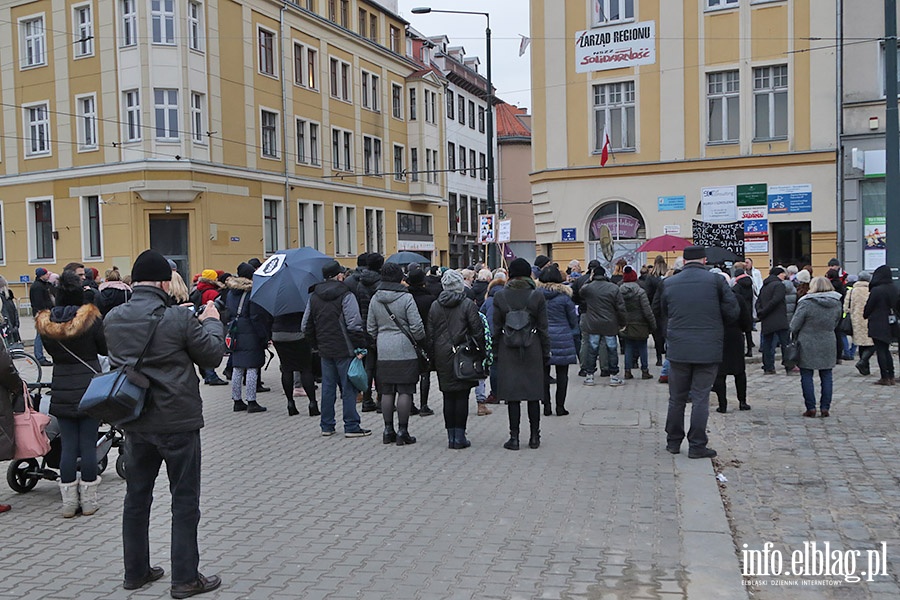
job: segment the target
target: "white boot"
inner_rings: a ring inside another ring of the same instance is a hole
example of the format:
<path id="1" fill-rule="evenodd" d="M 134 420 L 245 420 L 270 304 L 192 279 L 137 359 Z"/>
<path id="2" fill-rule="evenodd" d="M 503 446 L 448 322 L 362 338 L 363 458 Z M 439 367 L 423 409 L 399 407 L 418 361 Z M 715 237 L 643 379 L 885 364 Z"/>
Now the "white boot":
<path id="1" fill-rule="evenodd" d="M 65 518 L 70 518 L 75 516 L 79 507 L 79 480 L 69 483 L 58 483 L 62 498 L 62 516 Z"/>
<path id="2" fill-rule="evenodd" d="M 101 477 L 97 476 L 96 480 L 92 482 L 80 482 L 79 487 L 81 502 L 81 506 L 83 515 L 92 515 L 99 509 L 98 494 L 98 488 L 101 481 Z"/>

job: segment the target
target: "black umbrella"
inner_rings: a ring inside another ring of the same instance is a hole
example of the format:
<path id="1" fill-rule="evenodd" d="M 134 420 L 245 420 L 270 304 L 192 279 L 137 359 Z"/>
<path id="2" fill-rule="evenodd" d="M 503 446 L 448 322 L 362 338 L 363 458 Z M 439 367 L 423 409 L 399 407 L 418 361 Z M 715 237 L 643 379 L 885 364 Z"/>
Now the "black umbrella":
<path id="1" fill-rule="evenodd" d="M 423 255 L 408 251 L 402 251 L 390 256 L 385 262 L 388 263 L 394 263 L 403 265 L 407 265 L 411 263 L 417 263 L 427 265 L 431 265 L 431 260 L 423 256 Z"/>
<path id="2" fill-rule="evenodd" d="M 253 288 L 250 299 L 274 316 L 305 311 L 309 296 L 308 291 L 311 286 L 323 281 L 322 267 L 333 259 L 312 248 L 303 248 L 280 251 L 268 258 L 255 272 L 253 278 Z"/>
<path id="3" fill-rule="evenodd" d="M 723 264 L 727 262 L 735 263 L 744 259 L 732 251 L 721 247 L 712 246 L 705 249 L 708 264 Z"/>

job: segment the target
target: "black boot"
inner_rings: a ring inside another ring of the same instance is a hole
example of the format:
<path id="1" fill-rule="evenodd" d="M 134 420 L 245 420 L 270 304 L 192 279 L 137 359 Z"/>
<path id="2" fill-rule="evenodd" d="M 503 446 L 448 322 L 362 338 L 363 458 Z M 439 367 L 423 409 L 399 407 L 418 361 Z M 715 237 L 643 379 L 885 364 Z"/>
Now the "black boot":
<path id="1" fill-rule="evenodd" d="M 247 404 L 247 413 L 253 413 L 266 412 L 267 408 L 258 404 L 256 401 L 248 401 Z"/>
<path id="2" fill-rule="evenodd" d="M 420 409 L 413 403 L 412 402 L 411 407 L 410 414 L 414 416 L 420 414 Z"/>
<path id="3" fill-rule="evenodd" d="M 420 410 L 419 411 L 419 416 L 431 416 L 435 414 L 433 410 L 429 407 L 426 401 L 422 401 Z"/>
<path id="4" fill-rule="evenodd" d="M 364 393 L 361 409 L 362 412 L 373 412 L 377 409 L 374 400 L 373 402 L 371 390 L 369 390 Z"/>
<path id="5" fill-rule="evenodd" d="M 739 402 L 739 410 L 744 411 L 746 411 L 751 410 L 751 406 L 745 400 Z"/>
<path id="6" fill-rule="evenodd" d="M 558 402 L 556 406 L 556 415 L 559 416 L 565 416 L 570 414 L 568 410 L 567 411 L 565 407 L 563 402 Z"/>
<path id="7" fill-rule="evenodd" d="M 529 447 L 532 449 L 536 449 L 540 447 L 540 429 L 532 428 L 529 440 Z"/>
<path id="8" fill-rule="evenodd" d="M 552 416 L 552 410 L 551 403 L 548 401 L 543 403 L 543 412 L 544 416 Z"/>
<path id="9" fill-rule="evenodd" d="M 318 405 L 316 401 L 310 400 L 308 406 L 309 416 L 318 416 L 321 414 Z"/>
<path id="10" fill-rule="evenodd" d="M 519 435 L 518 431 L 510 431 L 510 439 L 505 443 L 503 447 L 509 450 L 513 450 L 517 451 L 520 447 L 519 440 Z"/>
<path id="11" fill-rule="evenodd" d="M 471 442 L 465 437 L 465 428 L 456 428 L 455 430 L 456 434 L 455 439 L 456 442 L 455 447 L 457 449 L 463 449 L 467 448 L 471 446 Z"/>
<path id="12" fill-rule="evenodd" d="M 247 411 L 247 404 L 242 401 L 244 400 L 234 400 L 234 404 L 233 411 L 236 412 L 240 412 Z"/>
<path id="13" fill-rule="evenodd" d="M 287 401 L 287 408 L 289 416 L 294 416 L 299 414 L 299 410 L 297 409 L 295 401 L 291 399 Z"/>
<path id="14" fill-rule="evenodd" d="M 456 449 L 456 428 L 447 428 L 448 440 L 448 448 L 452 449 Z"/>
<path id="15" fill-rule="evenodd" d="M 384 429 L 383 436 L 383 444 L 391 444 L 397 442 L 397 435 L 392 425 L 386 425 Z"/>
<path id="16" fill-rule="evenodd" d="M 720 400 L 718 404 L 719 404 L 717 409 L 716 410 L 717 412 L 722 413 L 726 413 L 727 411 L 727 402 L 724 400 Z"/>
<path id="17" fill-rule="evenodd" d="M 399 446 L 407 445 L 416 443 L 416 438 L 410 435 L 406 426 L 400 426 L 397 433 L 396 444 Z"/>

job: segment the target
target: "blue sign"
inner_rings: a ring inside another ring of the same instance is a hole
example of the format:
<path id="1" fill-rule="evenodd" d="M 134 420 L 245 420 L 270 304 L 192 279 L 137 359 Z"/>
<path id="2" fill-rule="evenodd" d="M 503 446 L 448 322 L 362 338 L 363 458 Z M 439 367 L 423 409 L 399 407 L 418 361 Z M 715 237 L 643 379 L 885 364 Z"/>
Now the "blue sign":
<path id="1" fill-rule="evenodd" d="M 808 184 L 790 185 L 769 186 L 768 191 L 768 203 L 769 213 L 778 214 L 812 212 L 812 185 Z"/>
<path id="2" fill-rule="evenodd" d="M 677 211 L 686 209 L 686 196 L 660 196 L 658 199 L 658 211 Z"/>
<path id="3" fill-rule="evenodd" d="M 19 282 L 20 283 L 26 283 L 24 284 L 30 283 L 30 276 L 28 275 L 20 275 Z"/>
<path id="4" fill-rule="evenodd" d="M 240 237 L 231 237 L 230 240 L 232 242 L 240 242 Z"/>
<path id="5" fill-rule="evenodd" d="M 561 242 L 575 242 L 577 237 L 576 232 L 577 232 L 576 228 L 563 228 L 561 231 Z"/>
<path id="6" fill-rule="evenodd" d="M 744 231 L 745 235 L 760 235 L 768 233 L 768 220 L 764 219 L 749 219 L 744 221 Z"/>

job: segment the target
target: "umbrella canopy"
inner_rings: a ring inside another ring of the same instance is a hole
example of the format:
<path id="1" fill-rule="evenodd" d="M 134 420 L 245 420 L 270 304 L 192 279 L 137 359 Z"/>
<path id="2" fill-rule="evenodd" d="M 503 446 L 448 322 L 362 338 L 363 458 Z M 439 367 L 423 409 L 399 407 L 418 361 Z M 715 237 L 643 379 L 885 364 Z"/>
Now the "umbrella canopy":
<path id="1" fill-rule="evenodd" d="M 305 311 L 309 296 L 308 290 L 313 285 L 323 281 L 322 267 L 334 259 L 312 248 L 304 248 L 284 250 L 270 256 L 255 272 L 253 278 L 253 289 L 249 299 L 274 316 Z"/>
<path id="2" fill-rule="evenodd" d="M 402 251 L 390 256 L 385 262 L 388 263 L 394 263 L 403 265 L 407 265 L 411 263 L 417 263 L 427 265 L 431 265 L 431 260 L 417 253 L 408 251 Z"/>
<path id="3" fill-rule="evenodd" d="M 712 246 L 714 247 L 706 247 L 707 264 L 722 264 L 728 262 L 734 263 L 743 260 L 742 258 L 732 251 L 724 248 Z"/>
<path id="4" fill-rule="evenodd" d="M 663 235 L 646 240 L 642 245 L 637 248 L 636 252 L 679 252 L 691 244 L 691 242 L 679 237 L 668 235 Z"/>

